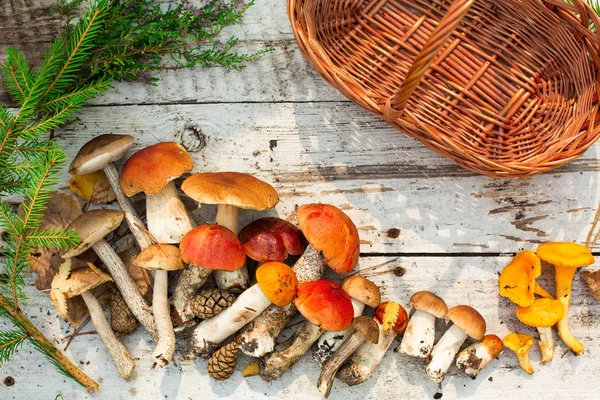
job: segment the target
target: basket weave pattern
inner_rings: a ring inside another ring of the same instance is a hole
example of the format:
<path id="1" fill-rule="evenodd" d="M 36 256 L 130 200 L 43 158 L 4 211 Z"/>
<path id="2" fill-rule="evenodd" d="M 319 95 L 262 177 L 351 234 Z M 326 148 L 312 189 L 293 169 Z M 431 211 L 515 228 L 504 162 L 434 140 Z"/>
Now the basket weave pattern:
<path id="1" fill-rule="evenodd" d="M 570 4 L 562 0 L 505 0 L 501 1 L 463 0 L 287 0 L 289 15 L 300 50 L 321 76 L 355 103 L 383 118 L 400 131 L 418 139 L 428 147 L 472 171 L 495 177 L 528 177 L 554 168 L 583 154 L 600 136 L 597 81 L 600 62 L 598 36 L 589 29 L 590 23 L 599 26 L 597 16 L 582 0 Z"/>

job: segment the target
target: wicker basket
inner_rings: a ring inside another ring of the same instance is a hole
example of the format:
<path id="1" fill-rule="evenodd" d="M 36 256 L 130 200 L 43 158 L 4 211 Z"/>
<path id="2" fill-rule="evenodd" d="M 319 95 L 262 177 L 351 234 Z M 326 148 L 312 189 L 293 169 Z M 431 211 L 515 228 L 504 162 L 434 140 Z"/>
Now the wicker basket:
<path id="1" fill-rule="evenodd" d="M 597 80 L 600 61 L 598 36 L 589 28 L 590 24 L 600 26 L 598 17 L 585 2 L 576 0 L 571 4 L 561 0 L 405 0 L 287 0 L 289 15 L 300 50 L 322 77 L 355 103 L 383 118 L 398 130 L 418 139 L 429 148 L 470 170 L 493 177 L 528 177 L 554 168 L 583 154 L 600 135 Z"/>

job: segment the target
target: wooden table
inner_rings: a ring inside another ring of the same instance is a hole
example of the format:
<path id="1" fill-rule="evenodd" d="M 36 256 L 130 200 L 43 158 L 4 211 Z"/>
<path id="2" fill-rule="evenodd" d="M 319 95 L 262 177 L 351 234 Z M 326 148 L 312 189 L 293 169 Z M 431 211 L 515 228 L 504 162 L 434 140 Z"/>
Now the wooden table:
<path id="1" fill-rule="evenodd" d="M 296 205 L 311 202 L 327 202 L 342 208 L 356 222 L 361 238 L 361 269 L 390 260 L 407 271 L 401 278 L 391 273 L 373 276 L 387 298 L 407 306 L 412 292 L 428 289 L 440 294 L 450 305 L 471 304 L 487 319 L 488 331 L 502 337 L 510 331 L 536 333 L 516 320 L 513 304 L 497 295 L 497 275 L 510 258 L 504 254 L 534 248 L 543 241 L 584 241 L 599 200 L 600 145 L 591 148 L 583 157 L 550 173 L 526 180 L 493 180 L 462 169 L 349 102 L 321 80 L 298 52 L 282 0 L 260 0 L 248 11 L 243 25 L 226 30 L 241 37 L 240 50 L 249 51 L 272 47 L 276 50 L 239 72 L 216 69 L 160 73 L 159 87 L 117 83 L 114 89 L 80 112 L 78 120 L 56 134 L 59 142 L 71 158 L 85 142 L 101 133 L 124 133 L 136 136 L 134 151 L 158 141 L 183 141 L 193 153 L 196 171 L 232 170 L 250 173 L 275 185 L 282 200 L 270 214 L 293 220 Z M 587 349 L 582 357 L 574 357 L 557 338 L 556 358 L 548 365 L 540 366 L 537 346 L 530 352 L 536 372 L 531 377 L 519 369 L 514 355 L 507 350 L 473 381 L 452 368 L 440 390 L 425 377 L 421 362 L 390 351 L 369 382 L 352 388 L 336 381 L 330 398 L 440 398 L 482 398 L 598 398 L 600 363 L 600 308 L 577 275 L 573 286 L 572 329 Z M 150 370 L 152 343 L 141 329 L 123 341 L 138 363 L 134 377 L 127 382 L 120 379 L 96 335 L 78 336 L 65 353 L 100 384 L 101 399 L 182 399 L 287 397 L 292 398 L 321 398 L 315 384 L 320 370 L 308 355 L 278 381 L 269 384 L 256 377 L 243 379 L 239 370 L 227 382 L 214 382 L 207 377 L 205 360 L 179 362 L 159 371 Z M 81 387 L 59 375 L 37 352 L 26 346 L 0 370 L 0 399 L 52 399 L 60 393 L 66 400 L 91 398 Z M 0 4 L 0 50 L 7 44 L 19 46 L 32 55 L 44 48 L 57 33 L 45 7 L 50 0 L 14 0 Z M 71 328 L 57 316 L 46 294 L 39 293 L 30 285 L 25 310 L 39 328 L 62 348 Z M 553 292 L 553 272 L 545 269 L 540 282 Z M 6 376 L 14 376 L 15 384 L 9 388 L 1 383 Z M 206 138 L 206 146 L 194 152 L 200 135 Z M 249 211 L 242 216 L 246 222 L 260 215 Z M 203 217 L 213 218 L 215 209 L 207 206 Z M 59 188 L 67 188 L 66 173 Z M 241 357 L 241 366 L 250 360 Z"/>

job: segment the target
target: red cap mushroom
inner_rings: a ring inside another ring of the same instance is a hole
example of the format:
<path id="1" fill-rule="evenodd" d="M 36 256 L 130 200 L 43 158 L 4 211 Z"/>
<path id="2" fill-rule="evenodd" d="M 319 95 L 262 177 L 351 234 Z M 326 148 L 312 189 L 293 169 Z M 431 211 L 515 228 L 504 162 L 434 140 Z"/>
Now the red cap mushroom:
<path id="1" fill-rule="evenodd" d="M 238 236 L 246 251 L 247 256 L 256 261 L 262 262 L 275 261 L 284 261 L 290 255 L 301 255 L 304 251 L 307 244 L 301 232 L 294 225 L 287 221 L 274 217 L 264 217 L 256 220 L 249 224 L 241 230 Z"/>

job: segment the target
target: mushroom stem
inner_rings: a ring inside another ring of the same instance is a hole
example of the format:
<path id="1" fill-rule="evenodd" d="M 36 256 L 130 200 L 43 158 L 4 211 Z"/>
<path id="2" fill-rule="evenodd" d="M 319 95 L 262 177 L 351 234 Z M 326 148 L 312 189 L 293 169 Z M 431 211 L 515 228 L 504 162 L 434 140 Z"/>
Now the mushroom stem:
<path id="1" fill-rule="evenodd" d="M 175 289 L 171 298 L 171 302 L 174 307 L 176 315 L 175 322 L 176 330 L 182 330 L 177 328 L 186 327 L 186 323 L 194 318 L 194 314 L 191 308 L 192 299 L 196 293 L 206 282 L 211 275 L 212 271 L 207 269 L 195 266 L 191 264 L 183 270 L 179 278 Z"/>
<path id="2" fill-rule="evenodd" d="M 556 287 L 557 299 L 564 305 L 564 316 L 557 322 L 557 328 L 559 335 L 565 344 L 572 350 L 575 355 L 579 355 L 583 353 L 584 347 L 573 335 L 570 329 L 568 317 L 568 312 L 570 307 L 571 291 L 572 282 L 576 269 L 577 268 L 563 267 L 557 267 L 555 276 L 556 282 Z"/>
<path id="3" fill-rule="evenodd" d="M 350 362 L 340 369 L 337 376 L 343 382 L 351 386 L 360 384 L 368 380 L 377 366 L 379 365 L 385 354 L 397 336 L 396 332 L 392 329 L 384 332 L 383 325 L 378 323 L 379 329 L 379 340 L 377 344 L 366 341 L 362 343 L 350 358 Z"/>
<path id="4" fill-rule="evenodd" d="M 318 339 L 316 348 L 313 353 L 313 358 L 322 366 L 329 360 L 334 353 L 338 351 L 346 340 L 351 336 L 355 329 L 352 324 L 346 329 L 339 332 L 331 332 L 327 331 Z M 354 319 L 362 314 L 365 307 L 365 303 L 363 303 L 358 300 L 351 298 L 354 311 Z"/>
<path id="5" fill-rule="evenodd" d="M 175 337 L 173 327 L 170 316 L 170 310 L 168 300 L 168 272 L 164 270 L 156 270 L 153 292 L 153 308 L 154 318 L 159 338 L 153 353 L 153 357 L 154 361 L 152 367 L 154 369 L 160 369 L 169 363 L 173 357 L 175 346 Z"/>
<path id="6" fill-rule="evenodd" d="M 294 338 L 288 348 L 282 351 L 270 354 L 262 358 L 260 364 L 260 375 L 263 380 L 268 381 L 272 381 L 277 379 L 291 368 L 310 348 L 318 339 L 323 334 L 324 330 L 309 321 L 305 321 L 294 334 Z"/>
<path id="7" fill-rule="evenodd" d="M 544 298 L 554 299 L 553 298 L 553 296 L 545 289 L 539 285 L 537 281 L 535 283 L 534 290 L 534 294 L 536 294 Z"/>
<path id="8" fill-rule="evenodd" d="M 144 224 L 141 220 L 128 197 L 123 192 L 120 186 L 118 172 L 113 163 L 110 163 L 103 169 L 112 187 L 119 205 L 124 214 L 127 223 L 141 250 L 143 250 L 152 244 L 153 244 L 152 238 L 147 231 Z"/>
<path id="9" fill-rule="evenodd" d="M 174 182 L 172 181 L 167 183 L 159 193 L 155 195 L 146 195 L 146 212 L 148 225 L 148 229 L 158 243 L 179 243 L 185 234 L 195 227 L 195 223 L 188 213 L 180 199 Z"/>
<path id="10" fill-rule="evenodd" d="M 118 340 L 111 328 L 109 323 L 104 314 L 101 306 L 97 299 L 91 292 L 88 291 L 81 294 L 82 297 L 88 309 L 90 317 L 98 335 L 104 344 L 117 369 L 118 373 L 125 379 L 129 378 L 135 366 L 135 364 L 124 345 Z"/>
<path id="11" fill-rule="evenodd" d="M 231 293 L 240 293 L 247 289 L 250 281 L 247 267 L 245 265 L 234 271 L 222 271 L 218 270 L 214 271 L 215 282 L 220 289 L 229 291 Z M 218 205 L 216 220 L 216 224 L 223 226 L 227 228 L 237 235 L 238 233 L 238 208 L 234 206 L 225 204 Z"/>
<path id="12" fill-rule="evenodd" d="M 540 361 L 541 364 L 545 364 L 547 362 L 552 360 L 554 355 L 554 350 L 553 335 L 551 327 L 539 327 L 537 328 L 540 338 L 538 343 L 542 357 Z"/>
<path id="13" fill-rule="evenodd" d="M 398 346 L 396 350 L 410 356 L 420 358 L 427 358 L 432 350 L 435 339 L 435 317 L 433 314 L 420 310 L 416 310 L 412 317 L 409 321 L 400 345 Z"/>
<path id="14" fill-rule="evenodd" d="M 477 376 L 480 371 L 502 352 L 503 345 L 501 339 L 495 335 L 486 335 L 482 340 L 471 344 L 459 353 L 456 360 L 456 366 L 462 373 L 473 378 Z"/>
<path id="15" fill-rule="evenodd" d="M 321 373 L 318 380 L 317 387 L 326 399 L 329 395 L 333 384 L 333 381 L 337 372 L 342 365 L 356 350 L 367 338 L 359 332 L 354 332 L 341 346 L 325 364 L 322 369 Z"/>
<path id="16" fill-rule="evenodd" d="M 203 356 L 210 356 L 210 353 L 214 350 L 214 346 L 220 343 L 255 318 L 272 303 L 263 293 L 258 284 L 255 284 L 240 295 L 232 305 L 213 318 L 201 322 L 194 331 L 192 338 L 192 345 L 195 352 Z"/>
<path id="17" fill-rule="evenodd" d="M 457 326 L 453 324 L 444 334 L 442 337 L 432 350 L 431 357 L 426 366 L 426 372 L 430 379 L 438 383 L 442 382 L 457 353 L 461 346 L 467 338 L 467 334 Z"/>
<path id="18" fill-rule="evenodd" d="M 289 305 L 282 307 L 271 305 L 259 316 L 255 319 L 242 330 L 239 335 L 240 345 L 240 349 L 247 355 L 258 358 L 274 350 L 276 338 L 295 314 L 297 310 L 294 304 L 290 303 Z M 304 253 L 298 260 L 292 268 L 296 275 L 299 285 L 305 282 L 312 281 L 320 279 L 326 267 L 326 265 L 319 253 L 309 244 Z"/>
<path id="19" fill-rule="evenodd" d="M 129 275 L 122 261 L 106 241 L 103 239 L 96 242 L 92 247 L 98 256 L 103 262 L 109 271 L 114 281 L 122 295 L 126 303 L 138 321 L 144 326 L 155 342 L 158 341 L 159 337 L 153 315 L 149 312 L 149 308 L 139 291 L 136 285 Z"/>

